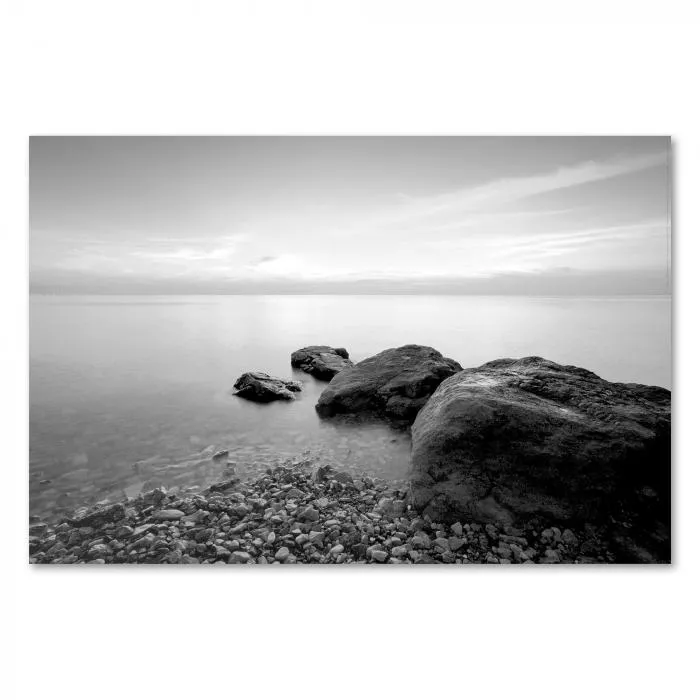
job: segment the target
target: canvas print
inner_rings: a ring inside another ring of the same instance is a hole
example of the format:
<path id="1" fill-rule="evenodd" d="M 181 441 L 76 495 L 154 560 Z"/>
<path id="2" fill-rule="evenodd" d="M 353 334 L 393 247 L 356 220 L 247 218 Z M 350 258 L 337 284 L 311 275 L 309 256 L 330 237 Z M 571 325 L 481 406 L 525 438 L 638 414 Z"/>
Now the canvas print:
<path id="1" fill-rule="evenodd" d="M 35 136 L 29 140 L 29 561 L 36 564 L 409 565 L 659 564 L 671 562 L 671 139 L 663 136 L 472 137 L 468 136 Z"/>

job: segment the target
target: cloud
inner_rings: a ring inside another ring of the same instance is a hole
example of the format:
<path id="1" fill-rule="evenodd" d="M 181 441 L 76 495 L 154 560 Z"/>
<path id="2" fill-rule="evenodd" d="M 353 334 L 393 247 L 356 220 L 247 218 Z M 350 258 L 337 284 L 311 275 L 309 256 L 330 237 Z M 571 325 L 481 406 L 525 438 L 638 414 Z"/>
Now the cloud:
<path id="1" fill-rule="evenodd" d="M 267 255 L 262 257 L 252 264 L 248 266 L 248 270 L 254 273 L 272 276 L 313 276 L 313 272 L 300 256 L 291 254 L 285 254 L 276 256 Z"/>
<path id="2" fill-rule="evenodd" d="M 217 260 L 228 258 L 234 251 L 228 248 L 219 248 L 208 251 L 198 250 L 194 248 L 181 248 L 170 251 L 157 251 L 153 252 L 147 251 L 137 251 L 133 253 L 136 257 L 145 258 L 158 261 L 159 260 L 165 261 L 169 260 L 180 261 Z"/>
<path id="3" fill-rule="evenodd" d="M 241 243 L 247 242 L 252 239 L 249 234 L 235 234 L 199 239 L 191 237 L 183 238 L 157 237 L 146 239 L 151 243 L 177 243 L 181 245 L 184 241 L 193 245 L 172 249 L 138 250 L 131 253 L 135 257 L 143 258 L 155 261 L 193 262 L 197 261 L 228 260 L 237 252 Z"/>
<path id="4" fill-rule="evenodd" d="M 421 198 L 415 198 L 407 204 L 402 215 L 411 218 L 434 215 L 446 212 L 480 210 L 497 204 L 499 205 L 558 190 L 607 179 L 666 164 L 668 155 L 665 151 L 634 156 L 619 157 L 601 161 L 589 161 L 551 171 L 547 173 L 513 178 L 504 178 L 491 181 L 484 184 L 455 191 Z"/>

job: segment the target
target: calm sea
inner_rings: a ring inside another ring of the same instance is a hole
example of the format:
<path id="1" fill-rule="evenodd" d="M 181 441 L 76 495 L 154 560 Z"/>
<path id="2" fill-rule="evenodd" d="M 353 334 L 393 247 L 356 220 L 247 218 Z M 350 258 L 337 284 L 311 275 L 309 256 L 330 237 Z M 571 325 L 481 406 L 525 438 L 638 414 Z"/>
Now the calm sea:
<path id="1" fill-rule="evenodd" d="M 408 467 L 409 438 L 382 425 L 359 425 L 320 421 L 313 407 L 325 384 L 290 368 L 290 352 L 308 344 L 345 346 L 354 361 L 409 342 L 430 345 L 469 368 L 500 357 L 539 355 L 561 363 L 583 366 L 610 380 L 671 386 L 671 303 L 668 297 L 543 298 L 457 296 L 31 296 L 30 301 L 30 512 L 46 518 L 81 504 L 132 493 L 163 480 L 166 486 L 201 486 L 223 477 L 217 465 L 201 469 L 193 455 L 211 445 L 227 449 L 241 477 L 257 474 L 284 456 L 295 456 L 307 450 L 352 468 L 401 479 Z M 303 381 L 304 389 L 296 402 L 259 405 L 231 396 L 231 385 L 243 371 L 258 370 Z M 136 461 L 159 457 L 158 463 L 177 462 L 191 455 L 193 464 L 152 474 L 133 466 Z"/>

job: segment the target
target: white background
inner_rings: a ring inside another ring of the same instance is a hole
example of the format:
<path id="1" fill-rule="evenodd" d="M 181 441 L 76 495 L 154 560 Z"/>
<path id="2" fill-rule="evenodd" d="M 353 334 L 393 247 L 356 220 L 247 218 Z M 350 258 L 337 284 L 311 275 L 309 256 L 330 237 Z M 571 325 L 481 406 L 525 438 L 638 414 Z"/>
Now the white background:
<path id="1" fill-rule="evenodd" d="M 5 697 L 53 699 L 236 696 L 290 698 L 403 698 L 482 697 L 686 699 L 698 697 L 698 589 L 697 504 L 700 493 L 694 437 L 697 433 L 697 300 L 699 167 L 698 24 L 687 2 L 545 2 L 517 0 L 474 3 L 397 1 L 239 2 L 74 2 L 3 2 L 0 23 L 2 88 L 0 170 L 2 322 L 2 552 L 2 633 Z M 27 470 L 26 164 L 28 134 L 141 134 L 245 133 L 672 134 L 675 152 L 675 204 L 674 567 L 552 568 L 478 567 L 234 569 L 230 568 L 31 568 L 26 564 Z"/>

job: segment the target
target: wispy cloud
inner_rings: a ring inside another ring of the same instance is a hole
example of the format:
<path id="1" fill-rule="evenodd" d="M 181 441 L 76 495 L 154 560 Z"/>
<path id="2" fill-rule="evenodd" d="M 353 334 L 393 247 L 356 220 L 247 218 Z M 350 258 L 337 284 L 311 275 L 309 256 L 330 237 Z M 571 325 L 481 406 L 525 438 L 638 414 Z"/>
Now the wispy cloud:
<path id="1" fill-rule="evenodd" d="M 607 179 L 666 164 L 668 158 L 666 151 L 633 156 L 619 157 L 601 161 L 586 161 L 573 166 L 560 168 L 543 174 L 499 179 L 480 185 L 433 196 L 408 199 L 402 215 L 410 217 L 430 216 L 448 211 L 473 211 L 507 203 L 550 192 Z"/>
<path id="2" fill-rule="evenodd" d="M 131 254 L 136 257 L 157 261 L 192 262 L 214 260 L 226 260 L 232 258 L 239 248 L 240 244 L 248 242 L 251 237 L 247 234 L 236 234 L 232 235 L 218 236 L 212 238 L 192 238 L 156 237 L 147 239 L 148 243 L 157 245 L 153 249 L 133 251 Z M 163 247 L 162 243 L 171 244 L 180 244 L 177 248 Z M 188 242 L 194 244 L 182 247 L 182 242 Z"/>
<path id="3" fill-rule="evenodd" d="M 194 248 L 179 248 L 179 249 L 163 251 L 137 251 L 133 253 L 134 256 L 158 261 L 159 260 L 189 261 L 208 260 L 219 260 L 228 258 L 235 252 L 235 248 L 219 248 L 207 251 Z"/>
<path id="4" fill-rule="evenodd" d="M 333 237 L 363 239 L 402 239 L 409 235 L 416 239 L 451 232 L 470 236 L 484 230 L 493 230 L 496 234 L 499 226 L 505 231 L 524 232 L 533 227 L 538 219 L 574 217 L 583 213 L 584 205 L 560 207 L 526 206 L 527 199 L 542 195 L 614 178 L 665 165 L 667 161 L 667 152 L 652 152 L 633 156 L 622 156 L 596 161 L 588 161 L 543 172 L 515 177 L 501 178 L 447 192 L 415 197 L 400 193 L 393 205 L 359 219 L 349 226 L 336 228 L 332 231 Z M 508 207 L 523 203 L 516 211 Z"/>

